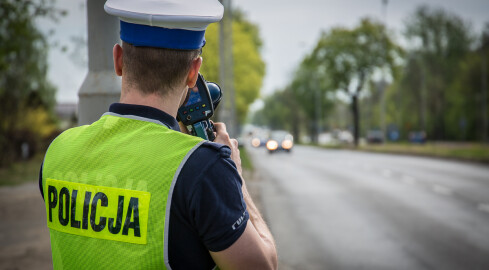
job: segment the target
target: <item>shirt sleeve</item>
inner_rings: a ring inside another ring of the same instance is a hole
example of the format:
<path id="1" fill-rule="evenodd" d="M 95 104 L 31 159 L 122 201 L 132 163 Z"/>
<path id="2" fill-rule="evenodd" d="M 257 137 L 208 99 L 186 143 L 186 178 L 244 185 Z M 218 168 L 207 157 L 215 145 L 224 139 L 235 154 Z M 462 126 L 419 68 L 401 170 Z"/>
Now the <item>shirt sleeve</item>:
<path id="1" fill-rule="evenodd" d="M 200 176 L 189 198 L 189 215 L 203 242 L 207 249 L 214 252 L 222 251 L 230 246 L 241 236 L 245 229 L 249 217 L 243 197 L 242 192 L 242 183 L 241 178 L 236 169 L 235 163 L 230 158 L 230 149 L 226 147 L 222 147 L 216 161 L 205 169 Z"/>

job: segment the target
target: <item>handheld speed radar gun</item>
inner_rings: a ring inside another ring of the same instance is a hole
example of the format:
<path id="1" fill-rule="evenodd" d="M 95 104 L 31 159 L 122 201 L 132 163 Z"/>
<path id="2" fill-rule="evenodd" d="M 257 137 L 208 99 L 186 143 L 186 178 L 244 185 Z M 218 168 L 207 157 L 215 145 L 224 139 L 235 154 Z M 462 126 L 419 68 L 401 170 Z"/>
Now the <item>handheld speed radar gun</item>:
<path id="1" fill-rule="evenodd" d="M 213 116 L 214 112 L 222 98 L 222 92 L 219 86 L 215 83 L 206 81 L 200 73 L 199 73 L 197 82 L 195 87 L 189 88 L 189 92 L 183 105 L 178 109 L 177 120 L 181 121 L 186 126 L 190 126 L 189 130 L 192 135 L 211 141 L 215 140 L 214 127 L 209 119 Z"/>

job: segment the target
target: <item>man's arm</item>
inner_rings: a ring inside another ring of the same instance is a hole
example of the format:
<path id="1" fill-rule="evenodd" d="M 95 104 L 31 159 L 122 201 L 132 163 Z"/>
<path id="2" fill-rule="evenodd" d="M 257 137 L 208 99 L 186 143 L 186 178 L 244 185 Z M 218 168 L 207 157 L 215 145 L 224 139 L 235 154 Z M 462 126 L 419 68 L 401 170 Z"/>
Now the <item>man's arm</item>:
<path id="1" fill-rule="evenodd" d="M 247 190 L 245 182 L 243 178 L 242 192 L 250 218 L 246 225 L 246 229 L 237 241 L 228 248 L 219 252 L 209 252 L 220 269 L 278 269 L 278 262 L 276 248 L 272 235 L 261 215 L 252 200 Z M 220 123 L 214 123 L 217 133 L 216 142 L 227 145 L 231 148 L 231 158 L 236 164 L 239 174 L 242 175 L 241 163 L 238 146 L 238 142 L 234 139 L 230 139 L 224 124 Z"/>

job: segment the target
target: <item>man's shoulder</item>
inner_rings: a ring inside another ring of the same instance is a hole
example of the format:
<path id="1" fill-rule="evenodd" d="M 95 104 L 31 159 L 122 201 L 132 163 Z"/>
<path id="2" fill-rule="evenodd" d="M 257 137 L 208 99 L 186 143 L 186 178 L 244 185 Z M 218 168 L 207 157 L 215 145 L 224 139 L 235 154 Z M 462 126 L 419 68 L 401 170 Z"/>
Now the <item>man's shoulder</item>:
<path id="1" fill-rule="evenodd" d="M 182 184 L 187 189 L 193 189 L 203 181 L 206 181 L 217 176 L 229 178 L 237 178 L 238 175 L 235 164 L 231 159 L 231 149 L 227 146 L 222 144 L 206 141 L 204 141 L 188 158 L 183 165 L 180 173 L 178 177 L 178 183 Z"/>
<path id="2" fill-rule="evenodd" d="M 217 158 L 230 158 L 231 154 L 231 150 L 227 145 L 223 145 L 223 144 L 206 141 L 205 140 L 195 152 L 193 155 L 195 155 L 200 156 L 200 155 L 209 157 L 213 156 Z"/>
<path id="3" fill-rule="evenodd" d="M 182 168 L 182 176 L 187 177 L 198 178 L 202 178 L 202 173 L 208 172 L 212 170 L 221 170 L 223 165 L 228 164 L 232 166 L 232 167 L 236 167 L 234 163 L 231 159 L 231 149 L 227 146 L 222 144 L 206 141 L 205 141 L 198 147 L 194 151 L 189 157 Z"/>
<path id="4" fill-rule="evenodd" d="M 69 128 L 63 131 L 53 139 L 53 140 L 50 144 L 50 145 L 54 145 L 54 144 L 63 142 L 67 140 L 69 140 L 84 130 L 89 126 L 87 125 L 84 125 L 80 126 Z"/>

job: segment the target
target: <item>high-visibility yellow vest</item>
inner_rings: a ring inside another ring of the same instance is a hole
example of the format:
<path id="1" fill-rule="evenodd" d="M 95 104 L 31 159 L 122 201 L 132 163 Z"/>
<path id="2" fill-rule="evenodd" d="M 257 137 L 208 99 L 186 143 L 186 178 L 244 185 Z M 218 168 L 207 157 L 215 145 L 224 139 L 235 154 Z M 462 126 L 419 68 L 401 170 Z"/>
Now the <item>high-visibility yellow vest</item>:
<path id="1" fill-rule="evenodd" d="M 106 113 L 96 122 L 91 125 L 78 127 L 65 131 L 52 142 L 45 156 L 42 178 L 48 225 L 50 232 L 54 269 L 164 269 L 168 262 L 168 231 L 172 191 L 179 173 L 190 154 L 202 143 L 202 139 L 171 130 L 160 122 L 150 119 Z"/>

